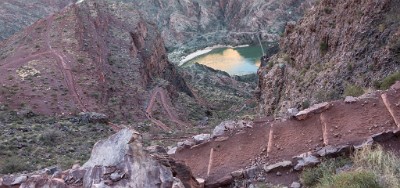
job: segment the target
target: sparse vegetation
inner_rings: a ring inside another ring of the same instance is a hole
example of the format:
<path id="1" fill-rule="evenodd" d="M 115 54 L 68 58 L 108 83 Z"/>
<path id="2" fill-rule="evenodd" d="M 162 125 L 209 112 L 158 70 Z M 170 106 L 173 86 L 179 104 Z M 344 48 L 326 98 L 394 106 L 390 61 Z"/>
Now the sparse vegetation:
<path id="1" fill-rule="evenodd" d="M 84 63 L 84 59 L 83 58 L 79 58 L 77 59 L 78 63 L 83 64 Z"/>
<path id="2" fill-rule="evenodd" d="M 63 169 L 70 168 L 72 163 L 77 160 L 82 161 L 86 161 L 89 157 L 93 143 L 108 136 L 113 133 L 107 125 L 102 124 L 80 123 L 75 116 L 70 119 L 60 119 L 38 115 L 21 117 L 14 111 L 4 110 L 0 110 L 0 174 L 12 173 L 24 171 L 32 171 L 55 165 L 60 165 Z"/>
<path id="3" fill-rule="evenodd" d="M 329 177 L 325 177 L 321 179 L 321 184 L 317 186 L 320 188 L 380 188 L 383 186 L 380 186 L 377 180 L 377 178 L 372 172 L 360 171 L 355 171 L 353 172 L 346 172 L 342 173 Z"/>
<path id="4" fill-rule="evenodd" d="M 333 10 L 332 8 L 326 7 L 325 6 L 324 11 L 326 14 L 332 14 Z"/>
<path id="5" fill-rule="evenodd" d="M 58 132 L 53 131 L 50 131 L 46 132 L 41 135 L 40 135 L 39 139 L 42 143 L 46 145 L 51 146 L 55 145 L 58 141 L 58 139 L 60 136 Z"/>
<path id="6" fill-rule="evenodd" d="M 390 75 L 385 78 L 380 82 L 376 82 L 375 81 L 374 86 L 383 90 L 389 89 L 395 82 L 400 80 L 400 72 L 395 72 L 397 73 L 394 73 Z M 377 87 L 378 86 L 380 87 Z"/>
<path id="7" fill-rule="evenodd" d="M 26 163 L 28 162 L 24 161 L 18 157 L 16 156 L 14 157 L 9 157 L 5 159 L 2 163 L 4 164 L 0 166 L 0 174 L 9 174 L 18 172 L 27 171 L 33 169 Z"/>
<path id="8" fill-rule="evenodd" d="M 309 168 L 304 170 L 301 175 L 300 177 L 301 181 L 305 186 L 310 187 L 315 185 L 320 182 L 321 179 L 328 176 L 332 176 L 335 172 L 336 169 L 344 166 L 345 165 L 350 163 L 350 159 L 346 158 L 341 157 L 341 158 L 326 160 L 321 163 L 321 164 L 314 168 Z"/>
<path id="9" fill-rule="evenodd" d="M 367 147 L 355 152 L 351 159 L 345 158 L 330 159 L 323 162 L 321 164 L 314 168 L 305 169 L 301 175 L 301 181 L 306 187 L 327 188 L 367 188 L 400 187 L 400 158 L 391 153 L 386 152 L 379 146 L 373 150 L 371 147 Z"/>
<path id="10" fill-rule="evenodd" d="M 310 103 L 309 100 L 305 100 L 303 101 L 301 107 L 302 105 L 302 109 L 306 109 L 310 107 Z"/>
<path id="11" fill-rule="evenodd" d="M 320 42 L 320 46 L 319 47 L 321 55 L 322 54 L 326 54 L 328 52 L 329 46 L 327 41 L 324 40 Z"/>
<path id="12" fill-rule="evenodd" d="M 362 87 L 354 85 L 349 85 L 345 88 L 344 95 L 345 96 L 350 96 L 357 97 L 363 95 L 365 93 Z"/>
<path id="13" fill-rule="evenodd" d="M 373 173 L 379 178 L 379 182 L 382 187 L 400 187 L 400 158 L 389 152 L 384 151 L 382 147 L 378 147 L 374 149 L 368 147 L 356 152 L 353 158 L 356 167 L 360 168 Z"/>

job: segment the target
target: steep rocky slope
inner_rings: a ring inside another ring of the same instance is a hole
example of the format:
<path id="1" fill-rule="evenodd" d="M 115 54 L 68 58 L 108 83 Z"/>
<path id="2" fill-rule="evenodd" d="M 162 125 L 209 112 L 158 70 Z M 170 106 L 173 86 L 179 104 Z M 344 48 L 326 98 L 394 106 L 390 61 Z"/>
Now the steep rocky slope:
<path id="1" fill-rule="evenodd" d="M 77 0 L 28 0 L 30 1 L 22 0 L 2 0 L 0 3 L 0 41 L 5 39 L 32 24 L 36 21 L 60 10 L 76 1 Z"/>
<path id="2" fill-rule="evenodd" d="M 14 109 L 30 109 L 35 113 L 60 115 L 75 114 L 82 111 L 94 111 L 108 114 L 116 120 L 137 119 L 146 119 L 144 111 L 149 94 L 149 90 L 162 80 L 167 91 L 173 96 L 182 91 L 191 97 L 191 92 L 172 64 L 168 63 L 163 41 L 155 25 L 150 24 L 143 20 L 139 12 L 130 5 L 120 1 L 94 1 L 88 0 L 81 3 L 70 6 L 58 13 L 39 21 L 0 44 L 1 89 L 0 102 Z"/>
<path id="3" fill-rule="evenodd" d="M 400 70 L 400 42 L 399 38 L 400 32 L 400 15 L 398 11 L 400 7 L 400 0 L 386 0 L 382 1 L 364 0 L 339 1 L 322 0 L 316 7 L 309 11 L 305 17 L 296 25 L 288 24 L 281 42 L 281 49 L 280 53 L 271 58 L 267 64 L 259 70 L 261 94 L 261 111 L 267 114 L 285 112 L 289 108 L 303 108 L 317 102 L 335 99 L 342 97 L 345 90 L 355 90 L 359 93 L 369 88 L 378 87 L 381 80 L 390 74 Z"/>
<path id="4" fill-rule="evenodd" d="M 227 44 L 234 45 L 246 43 L 257 42 L 257 35 L 260 35 L 263 40 L 276 42 L 284 28 L 286 22 L 296 20 L 303 15 L 304 10 L 309 7 L 314 0 L 248 0 L 244 1 L 238 0 L 197 0 L 193 1 L 173 0 L 161 0 L 149 1 L 133 0 L 132 2 L 142 10 L 145 18 L 150 20 L 157 24 L 161 31 L 169 52 L 176 52 L 169 55 L 172 61 L 178 61 L 178 57 L 185 53 L 216 44 Z"/>

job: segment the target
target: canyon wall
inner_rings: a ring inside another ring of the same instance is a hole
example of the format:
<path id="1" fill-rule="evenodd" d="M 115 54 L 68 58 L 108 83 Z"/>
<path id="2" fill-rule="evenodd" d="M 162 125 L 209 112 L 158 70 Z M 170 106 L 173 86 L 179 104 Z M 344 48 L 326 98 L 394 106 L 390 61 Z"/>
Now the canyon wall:
<path id="1" fill-rule="evenodd" d="M 145 19 L 147 19 L 157 24 L 166 43 L 169 54 L 169 58 L 174 62 L 179 61 L 180 56 L 198 49 L 217 44 L 235 45 L 247 43 L 258 43 L 257 36 L 259 36 L 265 41 L 276 42 L 284 29 L 286 23 L 290 21 L 295 21 L 303 15 L 305 9 L 312 6 L 313 0 L 285 0 L 281 1 L 275 0 L 248 0 L 244 1 L 234 0 L 197 0 L 193 1 L 173 0 L 141 1 L 136 0 L 131 1 L 141 9 Z"/>
<path id="2" fill-rule="evenodd" d="M 386 0 L 382 1 L 366 0 L 337 1 L 327 0 L 322 0 L 316 7 L 310 10 L 298 24 L 288 24 L 280 43 L 281 51 L 276 55 L 270 58 L 267 64 L 259 70 L 260 86 L 261 112 L 267 114 L 285 113 L 288 108 L 304 108 L 314 103 L 336 99 L 344 97 L 346 90 L 357 90 L 361 92 L 380 88 L 380 82 L 390 74 L 400 70 L 400 42 L 399 38 L 400 32 L 400 15 L 398 11 L 400 7 L 400 0 Z"/>

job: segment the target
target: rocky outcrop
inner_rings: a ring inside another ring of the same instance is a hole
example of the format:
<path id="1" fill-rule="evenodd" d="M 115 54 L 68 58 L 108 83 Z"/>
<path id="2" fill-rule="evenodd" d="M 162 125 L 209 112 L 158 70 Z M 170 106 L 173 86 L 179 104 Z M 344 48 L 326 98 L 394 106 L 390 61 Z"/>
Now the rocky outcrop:
<path id="1" fill-rule="evenodd" d="M 306 14 L 304 18 L 296 24 L 290 23 L 286 26 L 286 30 L 280 44 L 281 51 L 270 59 L 268 64 L 259 70 L 261 97 L 261 111 L 267 114 L 285 113 L 289 108 L 305 108 L 312 104 L 336 99 L 343 97 L 344 91 L 348 88 L 355 88 L 359 90 L 375 87 L 379 87 L 379 81 L 392 73 L 400 70 L 399 62 L 400 62 L 398 49 L 400 42 L 399 37 L 400 31 L 399 12 L 400 2 L 393 0 L 376 1 L 370 0 L 360 0 L 342 1 L 322 0 Z"/>
<path id="2" fill-rule="evenodd" d="M 7 186 L 34 187 L 134 187 L 138 188 L 147 187 L 160 187 L 169 188 L 175 185 L 183 185 L 186 187 L 198 187 L 198 184 L 191 174 L 190 170 L 184 165 L 173 160 L 166 155 L 162 155 L 162 149 L 147 151 L 143 150 L 140 140 L 140 134 L 134 130 L 124 129 L 105 140 L 100 141 L 93 147 L 91 158 L 81 167 L 77 167 L 62 172 L 58 171 L 51 176 L 44 174 L 12 175 L 1 178 L 0 187 Z"/>

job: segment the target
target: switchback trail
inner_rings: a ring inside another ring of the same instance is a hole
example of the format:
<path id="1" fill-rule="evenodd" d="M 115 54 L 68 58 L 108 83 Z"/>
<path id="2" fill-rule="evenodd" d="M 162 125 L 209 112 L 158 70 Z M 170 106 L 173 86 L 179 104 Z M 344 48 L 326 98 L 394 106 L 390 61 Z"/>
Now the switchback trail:
<path id="1" fill-rule="evenodd" d="M 185 123 L 177 118 L 176 113 L 172 108 L 168 105 L 167 96 L 163 88 L 158 87 L 156 88 L 155 88 L 152 94 L 148 105 L 146 111 L 146 116 L 153 122 L 157 125 L 164 129 L 164 130 L 168 130 L 169 129 L 165 124 L 158 120 L 152 117 L 152 110 L 154 103 L 157 98 L 157 96 L 159 96 L 161 101 L 160 102 L 163 108 L 166 112 L 170 120 L 174 122 L 179 126 L 182 128 L 187 126 L 186 123 Z"/>
<path id="2" fill-rule="evenodd" d="M 87 111 L 86 106 L 83 102 L 82 103 L 81 97 L 77 91 L 75 84 L 74 78 L 72 74 L 71 69 L 67 63 L 64 57 L 63 58 L 64 54 L 60 54 L 58 51 L 53 49 L 51 45 L 50 38 L 50 34 L 49 32 L 53 23 L 53 16 L 50 16 L 47 21 L 46 34 L 46 39 L 45 37 L 47 47 L 50 52 L 51 53 L 55 55 L 58 59 L 57 63 L 60 65 L 60 69 L 63 74 L 66 83 L 69 90 L 72 94 L 76 101 L 83 111 Z"/>

